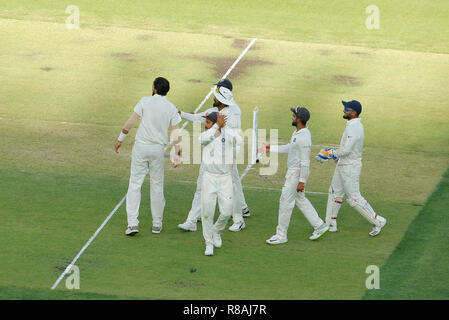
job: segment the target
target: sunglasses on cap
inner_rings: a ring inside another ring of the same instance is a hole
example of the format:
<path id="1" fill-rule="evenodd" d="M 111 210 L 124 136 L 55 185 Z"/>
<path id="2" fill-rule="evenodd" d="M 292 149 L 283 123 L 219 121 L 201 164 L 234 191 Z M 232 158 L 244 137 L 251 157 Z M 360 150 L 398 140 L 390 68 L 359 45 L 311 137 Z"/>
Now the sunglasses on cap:
<path id="1" fill-rule="evenodd" d="M 349 112 L 354 111 L 353 109 L 346 107 L 344 109 L 345 112 Z"/>

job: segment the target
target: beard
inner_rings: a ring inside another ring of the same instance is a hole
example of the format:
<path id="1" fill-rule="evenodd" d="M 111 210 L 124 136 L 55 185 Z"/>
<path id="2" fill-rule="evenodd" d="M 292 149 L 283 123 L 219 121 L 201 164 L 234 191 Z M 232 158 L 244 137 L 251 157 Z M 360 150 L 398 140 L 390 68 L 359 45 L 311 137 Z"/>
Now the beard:
<path id="1" fill-rule="evenodd" d="M 295 121 L 292 121 L 292 126 L 296 127 L 297 125 L 297 121 L 293 120 Z"/>
<path id="2" fill-rule="evenodd" d="M 217 103 L 215 100 L 213 103 L 213 107 L 217 107 L 218 108 L 220 104 L 217 100 Z"/>
<path id="3" fill-rule="evenodd" d="M 344 113 L 343 118 L 349 120 L 350 118 L 350 116 L 346 114 L 345 115 Z"/>

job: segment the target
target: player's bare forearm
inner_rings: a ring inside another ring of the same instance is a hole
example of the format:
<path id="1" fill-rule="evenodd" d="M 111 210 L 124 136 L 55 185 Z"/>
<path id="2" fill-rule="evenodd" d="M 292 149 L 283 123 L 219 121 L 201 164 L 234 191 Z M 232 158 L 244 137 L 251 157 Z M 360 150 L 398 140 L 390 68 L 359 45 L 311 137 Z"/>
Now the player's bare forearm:
<path id="1" fill-rule="evenodd" d="M 140 117 L 137 113 L 133 112 L 129 118 L 126 122 L 123 128 L 124 129 L 128 132 L 131 130 L 136 122 Z"/>
<path id="2" fill-rule="evenodd" d="M 181 138 L 182 138 L 180 134 L 180 130 L 178 125 L 174 125 L 173 127 L 172 125 L 171 139 L 171 143 L 175 145 L 175 146 L 179 144 L 181 142 Z"/>
<path id="3" fill-rule="evenodd" d="M 118 151 L 122 144 L 122 142 L 125 138 L 126 136 L 134 125 L 135 123 L 140 117 L 137 113 L 133 112 L 129 119 L 126 122 L 119 136 L 115 145 L 115 152 L 118 153 L 120 153 Z"/>

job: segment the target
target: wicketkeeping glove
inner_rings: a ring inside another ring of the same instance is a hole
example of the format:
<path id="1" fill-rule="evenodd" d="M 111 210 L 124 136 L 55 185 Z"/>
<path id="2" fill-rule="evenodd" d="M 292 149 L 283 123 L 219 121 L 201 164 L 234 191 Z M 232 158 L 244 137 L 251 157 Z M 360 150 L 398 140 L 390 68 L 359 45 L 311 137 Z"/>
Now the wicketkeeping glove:
<path id="1" fill-rule="evenodd" d="M 317 154 L 315 158 L 318 162 L 322 163 L 328 161 L 329 159 L 333 159 L 334 161 L 338 161 L 338 159 L 334 154 L 334 148 L 329 148 L 327 149 L 321 149 L 319 153 Z"/>

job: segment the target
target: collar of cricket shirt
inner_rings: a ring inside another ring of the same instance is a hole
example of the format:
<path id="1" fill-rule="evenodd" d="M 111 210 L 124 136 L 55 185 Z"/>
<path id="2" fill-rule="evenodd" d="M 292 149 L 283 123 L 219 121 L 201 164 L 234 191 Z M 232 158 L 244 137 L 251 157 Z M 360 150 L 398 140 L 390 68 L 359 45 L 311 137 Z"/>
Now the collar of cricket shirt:
<path id="1" fill-rule="evenodd" d="M 308 129 L 307 125 L 306 127 L 300 129 L 295 131 L 294 134 L 295 135 L 300 134 L 298 133 L 304 132 L 304 129 Z"/>
<path id="2" fill-rule="evenodd" d="M 349 126 L 349 125 L 354 123 L 362 121 L 361 120 L 361 118 L 357 118 L 359 117 L 352 119 L 348 121 L 347 125 Z"/>

